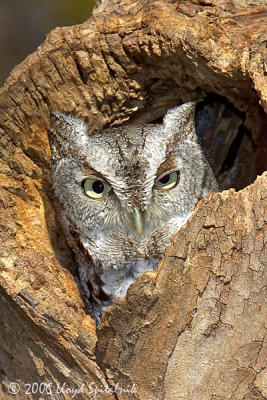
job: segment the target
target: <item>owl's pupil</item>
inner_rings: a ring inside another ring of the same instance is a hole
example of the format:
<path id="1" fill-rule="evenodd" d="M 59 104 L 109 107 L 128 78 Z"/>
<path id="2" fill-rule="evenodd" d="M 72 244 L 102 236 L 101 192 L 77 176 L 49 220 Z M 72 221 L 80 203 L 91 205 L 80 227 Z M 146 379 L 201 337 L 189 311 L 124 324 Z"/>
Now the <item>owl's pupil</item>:
<path id="1" fill-rule="evenodd" d="M 96 180 L 92 185 L 92 189 L 93 189 L 95 193 L 99 194 L 103 192 L 104 190 L 104 186 L 103 182 L 102 182 L 98 180 Z"/>
<path id="2" fill-rule="evenodd" d="M 168 182 L 170 178 L 170 175 L 168 174 L 164 176 L 158 181 L 163 184 L 169 183 Z"/>

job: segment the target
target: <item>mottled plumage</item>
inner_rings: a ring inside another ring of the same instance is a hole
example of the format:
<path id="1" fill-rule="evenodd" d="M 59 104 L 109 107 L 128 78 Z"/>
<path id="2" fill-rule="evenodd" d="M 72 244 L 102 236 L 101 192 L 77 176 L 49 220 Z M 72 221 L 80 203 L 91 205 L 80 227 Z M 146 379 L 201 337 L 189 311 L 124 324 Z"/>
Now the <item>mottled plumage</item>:
<path id="1" fill-rule="evenodd" d="M 130 284 L 144 271 L 155 268 L 172 236 L 187 221 L 199 199 L 217 189 L 215 178 L 198 144 L 194 124 L 195 103 L 187 103 L 168 111 L 162 124 L 150 124 L 142 126 L 129 126 L 111 127 L 91 135 L 86 124 L 78 118 L 58 112 L 53 113 L 50 139 L 52 152 L 52 178 L 59 219 L 69 244 L 75 253 L 79 269 L 79 282 L 88 311 L 98 323 L 102 313 L 114 298 L 124 296 Z"/>

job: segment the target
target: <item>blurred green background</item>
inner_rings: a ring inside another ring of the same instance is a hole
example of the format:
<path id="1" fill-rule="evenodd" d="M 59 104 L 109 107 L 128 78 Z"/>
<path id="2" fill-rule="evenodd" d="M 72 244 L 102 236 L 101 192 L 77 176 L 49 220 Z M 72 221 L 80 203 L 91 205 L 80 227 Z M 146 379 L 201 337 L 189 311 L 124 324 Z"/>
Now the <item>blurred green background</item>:
<path id="1" fill-rule="evenodd" d="M 0 0 L 0 86 L 2 86 L 4 81 L 8 76 L 14 66 L 23 61 L 26 56 L 37 48 L 44 40 L 46 34 L 52 29 L 58 26 L 65 26 L 78 24 L 83 22 L 90 17 L 94 4 L 95 0 Z"/>

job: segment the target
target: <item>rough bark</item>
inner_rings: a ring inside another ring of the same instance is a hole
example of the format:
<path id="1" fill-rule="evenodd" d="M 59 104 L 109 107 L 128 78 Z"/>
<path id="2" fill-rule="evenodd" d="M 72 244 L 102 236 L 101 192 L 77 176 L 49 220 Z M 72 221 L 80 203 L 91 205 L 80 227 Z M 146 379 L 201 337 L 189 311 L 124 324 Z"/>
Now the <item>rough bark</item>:
<path id="1" fill-rule="evenodd" d="M 47 133 L 51 110 L 70 112 L 88 120 L 93 132 L 107 124 L 118 124 L 128 120 L 146 122 L 163 115 L 169 107 L 185 101 L 198 99 L 210 92 L 224 96 L 246 115 L 245 125 L 252 135 L 254 146 L 251 160 L 257 174 L 266 170 L 267 150 L 266 120 L 267 104 L 266 63 L 266 1 L 249 2 L 237 1 L 120 1 L 101 1 L 92 19 L 79 26 L 54 29 L 38 49 L 13 71 L 0 92 L 1 174 L 0 213 L 0 376 L 1 380 L 0 399 L 70 399 L 72 394 L 66 392 L 66 388 L 81 389 L 75 398 L 82 399 L 93 398 L 89 386 L 101 389 L 118 385 L 125 389 L 135 388 L 136 393 L 97 393 L 96 399 L 214 399 L 267 399 L 266 374 L 266 297 L 267 173 L 263 174 L 253 184 L 238 192 L 231 190 L 211 195 L 200 202 L 189 222 L 175 237 L 157 271 L 147 273 L 131 286 L 125 298 L 117 300 L 106 312 L 99 327 L 84 313 L 83 306 L 73 275 L 75 271 L 73 257 L 59 229 L 51 202 L 50 153 Z M 27 384 L 49 382 L 52 393 L 26 395 Z M 8 394 L 9 382 L 18 382 L 22 387 L 18 396 Z M 64 395 L 57 393 L 57 383 L 61 386 L 66 383 Z"/>

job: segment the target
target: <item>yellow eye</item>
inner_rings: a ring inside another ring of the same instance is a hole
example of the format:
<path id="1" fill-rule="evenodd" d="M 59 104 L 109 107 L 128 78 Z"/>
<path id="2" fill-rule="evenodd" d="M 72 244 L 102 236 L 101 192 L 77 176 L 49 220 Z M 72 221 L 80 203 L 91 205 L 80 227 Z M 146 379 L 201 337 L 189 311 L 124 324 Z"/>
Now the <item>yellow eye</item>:
<path id="1" fill-rule="evenodd" d="M 176 171 L 165 175 L 156 181 L 155 186 L 156 187 L 160 189 L 167 190 L 171 189 L 171 188 L 175 187 L 178 182 L 179 178 L 179 172 Z"/>
<path id="2" fill-rule="evenodd" d="M 86 195 L 89 197 L 97 199 L 102 198 L 107 195 L 110 191 L 112 187 L 105 182 L 99 179 L 89 178 L 88 178 L 84 180 L 82 184 Z"/>

